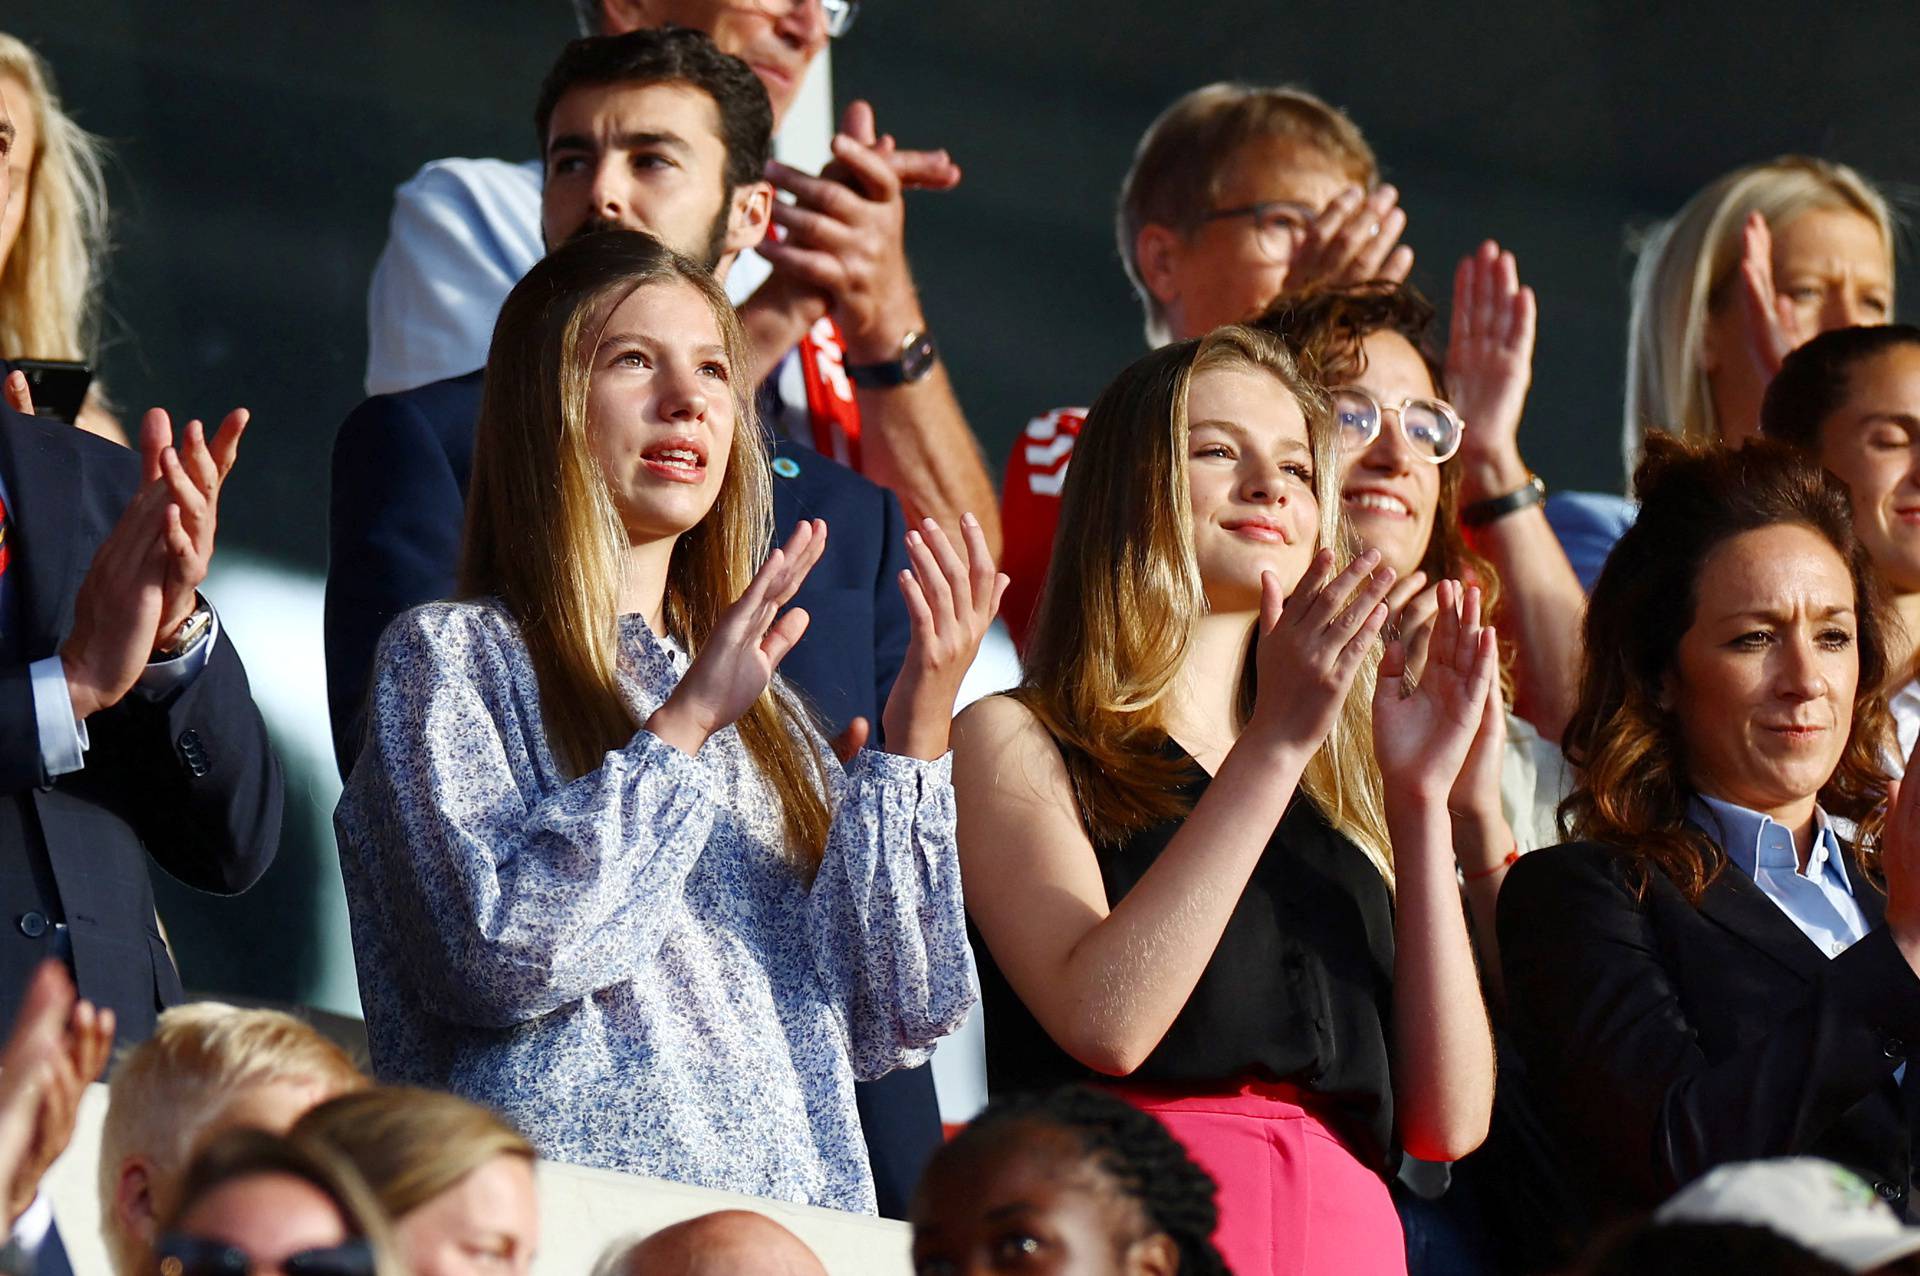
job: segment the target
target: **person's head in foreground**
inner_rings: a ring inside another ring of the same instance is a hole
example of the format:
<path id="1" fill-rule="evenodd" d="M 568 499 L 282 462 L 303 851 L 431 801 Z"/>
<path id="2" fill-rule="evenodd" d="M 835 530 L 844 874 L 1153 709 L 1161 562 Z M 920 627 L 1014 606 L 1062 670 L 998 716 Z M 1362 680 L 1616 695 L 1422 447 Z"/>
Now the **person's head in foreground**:
<path id="1" fill-rule="evenodd" d="M 1774 355 L 1761 353 L 1770 342 L 1794 346 L 1818 333 L 1850 325 L 1885 323 L 1894 313 L 1894 223 L 1886 200 L 1872 184 L 1847 165 L 1793 154 L 1737 170 L 1706 186 L 1645 239 L 1634 274 L 1629 325 L 1623 446 L 1629 470 L 1637 463 L 1642 438 L 1650 430 L 1665 430 L 1693 443 L 1741 443 L 1758 431 L 1760 406 Z M 1748 272 L 1767 285 L 1760 316 L 1750 303 Z"/>
<path id="2" fill-rule="evenodd" d="M 760 1213 L 726 1209 L 671 1225 L 608 1256 L 596 1269 L 600 1276 L 826 1276 L 826 1269 L 805 1243 L 785 1227 Z"/>
<path id="3" fill-rule="evenodd" d="M 1797 1245 L 1833 1270 L 1859 1274 L 1920 1271 L 1920 1228 L 1908 1227 L 1865 1179 L 1840 1165 L 1814 1157 L 1784 1157 L 1720 1166 L 1685 1187 L 1654 1212 L 1653 1227 L 1736 1225 L 1763 1229 Z M 1762 1270 L 1737 1261 L 1729 1254 L 1723 1267 L 1745 1273 Z M 1828 1270 L 1811 1267 L 1792 1270 Z"/>
<path id="4" fill-rule="evenodd" d="M 1920 327 L 1893 324 L 1835 329 L 1817 336 L 1788 355 L 1767 390 L 1762 409 L 1763 433 L 1810 453 L 1846 484 L 1852 499 L 1855 528 L 1906 622 L 1906 650 L 1920 634 Z"/>
<path id="5" fill-rule="evenodd" d="M 542 84 L 534 119 L 543 161 L 542 234 L 549 249 L 581 234 L 621 228 L 646 232 L 723 277 L 737 253 L 760 244 L 770 223 L 773 189 L 763 176 L 771 153 L 772 118 L 766 93 L 746 64 L 724 53 L 699 31 L 679 27 L 576 40 L 567 45 Z"/>
<path id="6" fill-rule="evenodd" d="M 105 1239 L 116 1271 L 125 1276 L 147 1271 L 158 1219 L 177 1208 L 182 1176 L 197 1147 L 226 1129 L 245 1127 L 284 1133 L 313 1104 L 369 1084 L 343 1050 L 303 1022 L 283 1013 L 205 1002 L 177 1006 L 160 1013 L 153 1036 L 126 1053 L 113 1073 L 102 1131 L 98 1181 Z"/>
<path id="7" fill-rule="evenodd" d="M 1217 1221 L 1214 1183 L 1156 1118 L 1110 1095 L 1079 1086 L 997 1100 L 932 1157 L 911 1209 L 914 1269 L 918 1276 L 982 1276 L 987 1273 L 1054 1273 L 1069 1276 L 1223 1276 L 1228 1270 L 1211 1240 Z"/>
<path id="8" fill-rule="evenodd" d="M 618 35 L 640 29 L 676 26 L 705 32 L 721 50 L 747 63 L 766 88 L 776 119 L 783 119 L 799 92 L 810 64 L 832 39 L 846 34 L 852 27 L 860 9 L 860 0 L 573 0 L 582 34 Z"/>
<path id="9" fill-rule="evenodd" d="M 526 1138 L 491 1110 L 447 1093 L 394 1085 L 342 1095 L 310 1110 L 293 1128 L 293 1137 L 329 1147 L 353 1165 L 393 1225 L 397 1250 L 411 1276 L 478 1276 L 481 1272 L 526 1276 L 538 1243 L 539 1223 L 534 1173 L 535 1151 Z"/>
<path id="10" fill-rule="evenodd" d="M 400 1276 L 405 1270 L 394 1258 L 388 1223 L 364 1183 L 345 1160 L 325 1147 L 254 1129 L 231 1129 L 204 1146 L 185 1173 L 178 1204 L 162 1218 L 152 1271 L 161 1276 L 245 1276 L 249 1273 L 278 1272 L 288 1276 Z"/>
<path id="11" fill-rule="evenodd" d="M 1248 321 L 1290 286 L 1299 286 L 1296 256 L 1312 224 L 1340 200 L 1352 202 L 1352 230 L 1368 236 L 1349 272 L 1362 279 L 1407 268 L 1387 261 L 1405 224 L 1390 188 L 1380 188 L 1377 160 L 1356 125 L 1341 110 L 1302 90 L 1221 82 L 1192 91 L 1171 104 L 1143 134 L 1122 188 L 1116 221 L 1118 252 L 1145 311 L 1147 340 L 1153 345 L 1198 337 L 1221 325 Z M 1379 197 L 1379 218 L 1369 222 L 1363 192 Z"/>
<path id="12" fill-rule="evenodd" d="M 1082 816 L 1094 840 L 1121 840 L 1132 831 L 1187 814 L 1177 780 L 1180 763 L 1136 746 L 1143 734 L 1164 726 L 1166 707 L 1205 617 L 1259 615 L 1263 573 L 1272 572 L 1282 590 L 1293 591 L 1323 547 L 1347 563 L 1350 534 L 1341 510 L 1338 441 L 1327 396 L 1303 376 L 1273 336 L 1236 325 L 1150 352 L 1116 377 L 1090 408 L 1063 497 L 1056 546 L 1028 638 L 1019 698 L 1065 749 Z M 1302 785 L 1337 829 L 1361 847 L 1385 877 L 1391 878 L 1371 727 L 1372 673 L 1363 668 L 1343 703 L 1335 726 L 1308 766 Z M 1252 711 L 1251 679 L 1241 689 L 1241 713 Z"/>
<path id="13" fill-rule="evenodd" d="M 1582 777 L 1563 809 L 1573 836 L 1617 846 L 1636 858 L 1641 878 L 1657 868 L 1694 901 L 1727 861 L 1725 852 L 1687 818 L 1695 794 L 1771 816 L 1806 846 L 1819 810 L 1855 821 L 1868 854 L 1884 822 L 1885 754 L 1892 735 L 1886 697 L 1888 611 L 1841 482 L 1795 450 L 1762 439 L 1743 448 L 1696 447 L 1656 434 L 1635 477 L 1641 515 L 1610 555 L 1591 596 L 1585 627 L 1586 662 L 1578 706 L 1565 735 L 1568 759 Z"/>
<path id="14" fill-rule="evenodd" d="M 539 680 L 543 713 L 554 758 L 572 774 L 587 774 L 639 729 L 615 676 L 616 642 L 629 566 L 642 556 L 667 563 L 665 594 L 649 623 L 693 653 L 704 644 L 725 608 L 749 586 L 772 538 L 771 453 L 756 420 L 746 340 L 732 306 L 709 272 L 642 233 L 611 231 L 572 239 L 543 258 L 508 296 L 497 322 L 479 411 L 460 580 L 463 598 L 495 597 L 517 621 Z M 826 845 L 828 784 L 819 757 L 802 745 L 804 708 L 776 680 L 736 724 L 748 753 L 781 799 L 787 842 L 812 870 Z"/>

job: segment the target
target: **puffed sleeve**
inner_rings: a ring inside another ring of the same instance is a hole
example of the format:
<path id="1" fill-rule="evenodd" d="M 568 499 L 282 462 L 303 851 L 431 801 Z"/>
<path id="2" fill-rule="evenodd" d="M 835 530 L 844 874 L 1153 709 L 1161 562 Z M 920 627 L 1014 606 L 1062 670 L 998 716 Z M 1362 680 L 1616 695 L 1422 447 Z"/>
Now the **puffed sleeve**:
<path id="1" fill-rule="evenodd" d="M 643 730 L 586 775 L 543 790 L 532 759 L 543 746 L 533 698 L 518 698 L 504 644 L 518 641 L 482 609 L 434 605 L 403 614 L 382 639 L 369 707 L 369 738 L 336 817 L 350 895 L 377 897 L 397 978 L 437 1015 L 467 1024 L 502 1027 L 533 1019 L 636 975 L 652 960 L 673 910 L 684 908 L 683 883 L 713 831 L 715 810 L 702 764 Z"/>
<path id="2" fill-rule="evenodd" d="M 975 999 L 957 853 L 950 754 L 930 762 L 867 749 L 856 756 L 839 790 L 825 855 L 809 896 L 809 931 L 818 972 L 847 1023 L 854 1074 L 865 1081 L 927 1061 L 937 1040 L 961 1027 Z"/>

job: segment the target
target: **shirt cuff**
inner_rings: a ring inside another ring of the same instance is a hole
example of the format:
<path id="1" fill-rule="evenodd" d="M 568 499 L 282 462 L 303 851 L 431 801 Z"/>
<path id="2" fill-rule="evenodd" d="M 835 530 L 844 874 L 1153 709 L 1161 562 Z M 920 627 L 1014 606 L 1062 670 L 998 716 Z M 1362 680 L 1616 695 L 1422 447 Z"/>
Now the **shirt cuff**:
<path id="1" fill-rule="evenodd" d="M 188 684 L 204 670 L 219 634 L 219 617 L 208 602 L 211 621 L 202 639 L 187 651 L 172 659 L 148 664 L 136 682 L 135 690 L 150 701 L 161 700 Z"/>
<path id="2" fill-rule="evenodd" d="M 85 724 L 75 716 L 62 662 L 58 654 L 32 663 L 29 670 L 43 775 L 48 779 L 81 770 L 89 743 Z"/>

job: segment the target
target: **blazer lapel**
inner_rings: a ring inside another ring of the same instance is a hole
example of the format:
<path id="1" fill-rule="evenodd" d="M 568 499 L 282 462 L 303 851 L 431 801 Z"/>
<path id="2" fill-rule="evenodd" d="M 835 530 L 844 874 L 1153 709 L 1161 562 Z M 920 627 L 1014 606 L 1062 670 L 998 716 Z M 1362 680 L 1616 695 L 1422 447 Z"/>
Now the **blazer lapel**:
<path id="1" fill-rule="evenodd" d="M 1829 957 L 1807 938 L 1787 915 L 1737 865 L 1727 864 L 1702 896 L 1698 911 L 1802 978 L 1811 981 L 1819 978 L 1830 967 Z"/>
<path id="2" fill-rule="evenodd" d="M 4 469 L 13 557 L 8 572 L 17 574 L 16 616 L 21 633 L 20 657 L 31 661 L 52 654 L 70 616 L 74 580 L 81 565 L 76 563 L 82 520 L 82 455 L 71 434 L 73 427 L 53 427 L 1 408 L 5 420 L 0 432 L 0 463 Z"/>

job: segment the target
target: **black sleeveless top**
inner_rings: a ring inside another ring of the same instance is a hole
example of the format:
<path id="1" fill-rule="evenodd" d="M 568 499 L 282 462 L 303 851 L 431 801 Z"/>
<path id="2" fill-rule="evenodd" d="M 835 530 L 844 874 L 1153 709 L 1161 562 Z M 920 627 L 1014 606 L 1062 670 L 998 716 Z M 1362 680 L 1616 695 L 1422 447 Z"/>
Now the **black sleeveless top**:
<path id="1" fill-rule="evenodd" d="M 1209 1090 L 1248 1077 L 1291 1083 L 1325 1100 L 1315 1111 L 1340 1131 L 1360 1160 L 1386 1172 L 1394 1146 L 1389 1058 L 1394 943 L 1391 896 L 1380 874 L 1362 851 L 1328 823 L 1304 792 L 1293 799 L 1256 867 L 1195 989 L 1159 1044 L 1127 1081 Z M 1011 989 L 976 930 L 972 936 L 982 987 L 989 1089 L 994 1094 L 1105 1080 L 1056 1045 Z M 1096 851 L 1109 906 L 1117 904 L 1163 852 L 1183 821 L 1173 820 Z M 1191 769 L 1183 791 L 1196 803 L 1210 781 L 1207 773 L 1175 746 L 1169 746 Z"/>

